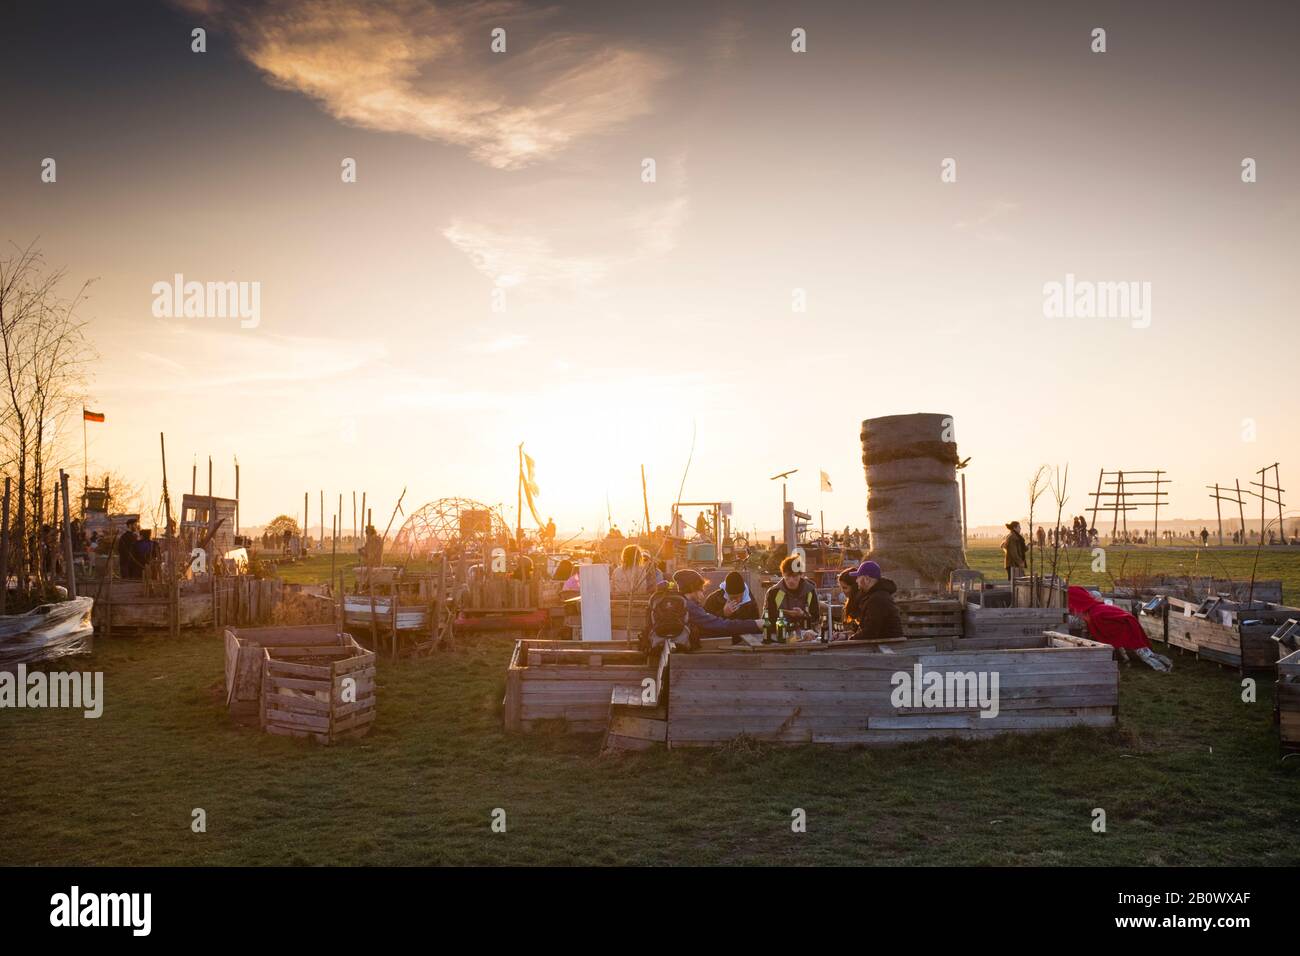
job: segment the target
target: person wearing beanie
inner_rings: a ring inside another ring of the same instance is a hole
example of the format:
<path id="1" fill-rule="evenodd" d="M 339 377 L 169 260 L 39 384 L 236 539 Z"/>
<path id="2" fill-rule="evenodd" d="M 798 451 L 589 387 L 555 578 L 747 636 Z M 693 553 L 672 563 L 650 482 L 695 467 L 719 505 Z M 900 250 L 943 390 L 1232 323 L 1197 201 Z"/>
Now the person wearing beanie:
<path id="1" fill-rule="evenodd" d="M 710 613 L 703 605 L 706 579 L 695 570 L 683 569 L 674 573 L 673 581 L 686 600 L 689 632 L 693 640 L 714 637 L 761 633 L 761 627 L 757 620 L 736 618 L 728 618 Z"/>
<path id="2" fill-rule="evenodd" d="M 748 588 L 743 575 L 736 571 L 732 571 L 727 574 L 722 586 L 709 594 L 704 603 L 704 608 L 711 613 L 729 619 L 738 619 L 757 620 L 759 616 L 759 609 Z"/>
<path id="3" fill-rule="evenodd" d="M 820 608 L 815 586 L 795 570 L 795 556 L 791 555 L 781 561 L 780 566 L 781 579 L 768 590 L 765 596 L 765 609 L 767 615 L 774 623 L 782 612 L 788 620 L 799 628 L 817 629 L 820 622 Z"/>
<path id="4" fill-rule="evenodd" d="M 901 618 L 893 597 L 897 589 L 895 582 L 883 577 L 882 570 L 877 562 L 869 560 L 861 563 L 854 574 L 858 597 L 854 612 L 859 622 L 853 640 L 883 641 L 903 639 Z"/>

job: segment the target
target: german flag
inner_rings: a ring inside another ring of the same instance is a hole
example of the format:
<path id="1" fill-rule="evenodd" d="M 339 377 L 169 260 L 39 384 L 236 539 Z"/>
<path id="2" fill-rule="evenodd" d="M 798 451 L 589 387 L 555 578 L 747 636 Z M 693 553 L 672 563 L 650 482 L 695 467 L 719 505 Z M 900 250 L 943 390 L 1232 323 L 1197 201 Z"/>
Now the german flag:
<path id="1" fill-rule="evenodd" d="M 95 412 L 88 410 L 83 407 L 83 418 L 85 421 L 101 423 L 105 422 L 105 415 L 99 412 Z"/>

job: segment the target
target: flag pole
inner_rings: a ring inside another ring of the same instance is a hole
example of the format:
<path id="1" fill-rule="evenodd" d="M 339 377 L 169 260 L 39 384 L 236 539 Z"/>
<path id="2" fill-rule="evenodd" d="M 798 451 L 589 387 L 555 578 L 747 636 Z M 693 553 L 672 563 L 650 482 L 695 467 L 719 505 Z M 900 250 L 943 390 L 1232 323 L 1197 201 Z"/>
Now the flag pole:
<path id="1" fill-rule="evenodd" d="M 517 492 L 518 497 L 517 504 L 516 548 L 522 553 L 522 496 L 524 476 L 523 467 L 523 458 L 522 447 L 523 443 L 521 442 L 518 447 L 519 465 L 519 470 Z"/>
<path id="2" fill-rule="evenodd" d="M 86 410 L 83 404 L 83 491 L 88 490 L 88 447 L 86 417 Z"/>

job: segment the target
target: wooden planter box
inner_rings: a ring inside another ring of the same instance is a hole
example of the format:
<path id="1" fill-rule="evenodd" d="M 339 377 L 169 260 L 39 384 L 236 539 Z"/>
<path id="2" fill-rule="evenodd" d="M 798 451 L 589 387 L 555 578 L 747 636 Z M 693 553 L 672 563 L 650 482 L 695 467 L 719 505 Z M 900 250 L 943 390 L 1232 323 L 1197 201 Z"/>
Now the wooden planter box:
<path id="1" fill-rule="evenodd" d="M 909 638 L 944 637 L 960 637 L 963 632 L 963 603 L 958 600 L 917 600 L 913 601 L 899 601 L 897 605 L 900 613 L 903 636 Z"/>
<path id="2" fill-rule="evenodd" d="M 1111 646 L 1050 632 L 1033 638 L 1009 638 L 1010 647 L 999 647 L 997 639 L 965 639 L 948 642 L 955 650 L 939 650 L 934 642 L 895 642 L 884 652 L 874 647 L 840 648 L 825 645 L 760 652 L 711 652 L 671 655 L 668 666 L 667 741 L 669 747 L 714 746 L 741 736 L 787 744 L 884 745 L 941 737 L 984 738 L 1003 733 L 1035 732 L 1077 726 L 1114 727 L 1118 711 L 1118 671 Z M 924 673 L 998 675 L 998 715 L 982 718 L 978 707 L 894 707 L 895 674 L 914 674 L 918 664 Z"/>
<path id="3" fill-rule="evenodd" d="M 1271 639 L 1278 626 L 1293 618 L 1300 619 L 1300 609 L 1269 603 L 1265 608 L 1231 612 L 1214 611 L 1207 617 L 1199 617 L 1194 613 L 1199 604 L 1170 597 L 1160 617 L 1144 615 L 1139 618 L 1148 637 L 1194 653 L 1198 657 L 1238 669 L 1274 671 L 1278 657 L 1278 644 Z"/>
<path id="4" fill-rule="evenodd" d="M 1277 662 L 1278 679 L 1276 687 L 1276 705 L 1281 747 L 1287 751 L 1300 751 L 1300 650 L 1287 655 Z"/>
<path id="5" fill-rule="evenodd" d="M 350 636 L 329 625 L 225 630 L 227 704 L 236 722 L 260 724 L 268 733 L 308 737 L 324 743 L 366 734 L 375 715 L 375 654 L 362 649 Z M 345 680 L 354 680 L 352 700 L 345 700 Z"/>
<path id="6" fill-rule="evenodd" d="M 607 730 L 612 692 L 619 685 L 640 686 L 645 678 L 656 678 L 656 662 L 651 664 L 633 641 L 603 641 L 589 643 L 570 641 L 521 640 L 516 642 L 508 670 L 504 709 L 505 729 L 514 732 L 534 731 L 538 721 L 563 719 L 572 733 L 603 733 Z"/>
<path id="7" fill-rule="evenodd" d="M 964 636 L 968 638 L 992 638 L 1033 636 L 1048 631 L 1066 631 L 1067 611 L 1061 607 L 1043 608 L 987 607 L 967 602 L 964 613 Z"/>

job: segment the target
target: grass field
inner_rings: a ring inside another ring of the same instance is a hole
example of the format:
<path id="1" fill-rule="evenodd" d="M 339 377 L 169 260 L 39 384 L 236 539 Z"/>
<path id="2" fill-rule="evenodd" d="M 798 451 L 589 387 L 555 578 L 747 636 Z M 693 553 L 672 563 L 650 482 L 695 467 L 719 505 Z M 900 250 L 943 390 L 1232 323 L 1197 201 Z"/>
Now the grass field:
<path id="1" fill-rule="evenodd" d="M 379 717 L 369 737 L 334 749 L 232 727 L 221 706 L 222 646 L 216 634 L 105 640 L 77 669 L 104 671 L 106 705 L 98 721 L 67 711 L 0 710 L 0 863 L 9 864 L 946 864 L 1295 865 L 1300 862 L 1300 759 L 1279 760 L 1270 683 L 1261 682 L 1258 702 L 1243 704 L 1238 674 L 1177 655 L 1172 676 L 1137 666 L 1122 668 L 1120 730 L 1102 733 L 1083 730 L 980 742 L 930 742 L 891 749 L 848 751 L 739 745 L 716 751 L 675 751 L 600 758 L 596 739 L 541 735 L 511 738 L 502 731 L 500 710 L 509 640 L 465 639 L 457 650 L 418 660 L 379 664 Z M 807 833 L 791 833 L 792 809 L 807 811 Z M 206 810 L 207 833 L 191 832 L 192 809 Z M 493 809 L 506 810 L 506 833 L 491 832 Z M 1106 811 L 1107 833 L 1092 832 L 1092 810 Z M 1297 577 L 1299 554 L 1291 567 L 1262 576 Z M 974 554 L 979 567 L 998 556 Z M 296 567 L 307 578 L 312 562 Z"/>

